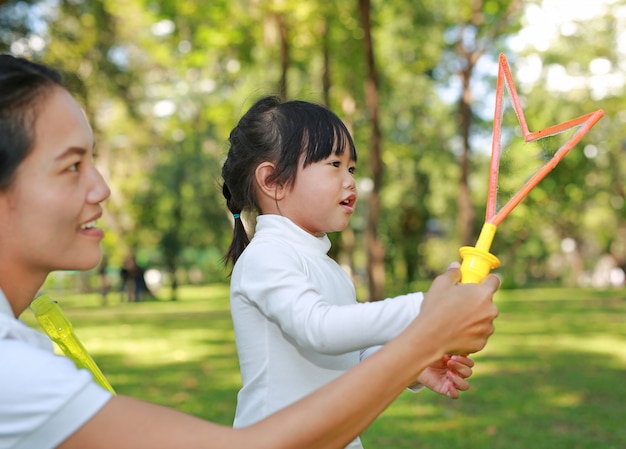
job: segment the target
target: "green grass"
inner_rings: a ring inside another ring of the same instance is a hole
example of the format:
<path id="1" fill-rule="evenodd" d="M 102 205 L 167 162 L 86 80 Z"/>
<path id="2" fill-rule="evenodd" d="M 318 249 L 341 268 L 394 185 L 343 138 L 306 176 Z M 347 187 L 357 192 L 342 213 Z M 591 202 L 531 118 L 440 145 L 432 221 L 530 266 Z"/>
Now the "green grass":
<path id="1" fill-rule="evenodd" d="M 500 290 L 496 298 L 500 311 L 495 333 L 485 350 L 475 356 L 476 364 L 471 389 L 455 402 L 428 391 L 402 394 L 361 437 L 366 448 L 406 448 L 451 449 L 455 448 L 614 449 L 626 447 L 626 386 L 626 294 L 625 290 L 599 291 L 579 289 Z M 117 392 L 172 406 L 201 417 L 227 425 L 231 424 L 240 380 L 227 297 L 227 286 L 182 287 L 178 302 L 160 301 L 128 304 L 119 302 L 117 294 L 112 294 L 108 306 L 100 307 L 98 295 L 54 295 L 73 322 L 75 330 Z M 28 311 L 23 318 L 30 323 L 35 323 Z"/>

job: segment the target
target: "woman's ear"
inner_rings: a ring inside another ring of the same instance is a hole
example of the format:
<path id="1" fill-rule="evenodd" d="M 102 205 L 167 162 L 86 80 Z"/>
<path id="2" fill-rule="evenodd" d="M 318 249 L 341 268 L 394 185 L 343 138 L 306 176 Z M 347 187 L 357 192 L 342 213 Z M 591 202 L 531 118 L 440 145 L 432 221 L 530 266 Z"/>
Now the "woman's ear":
<path id="1" fill-rule="evenodd" d="M 280 200 L 282 197 L 283 191 L 282 187 L 278 182 L 270 180 L 270 178 L 275 168 L 274 164 L 270 162 L 263 162 L 256 168 L 255 173 L 256 182 L 259 189 L 260 196 L 269 197 L 273 202 Z"/>

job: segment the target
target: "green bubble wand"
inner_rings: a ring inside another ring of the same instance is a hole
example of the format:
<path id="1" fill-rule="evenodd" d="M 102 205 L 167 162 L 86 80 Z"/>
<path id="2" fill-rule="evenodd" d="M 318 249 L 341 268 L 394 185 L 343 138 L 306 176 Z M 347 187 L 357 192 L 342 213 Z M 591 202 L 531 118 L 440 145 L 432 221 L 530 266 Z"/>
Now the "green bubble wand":
<path id="1" fill-rule="evenodd" d="M 39 323 L 50 339 L 56 343 L 66 356 L 72 360 L 79 369 L 86 369 L 90 371 L 95 381 L 107 390 L 114 394 L 116 393 L 95 362 L 77 337 L 73 330 L 73 326 L 56 301 L 52 300 L 48 295 L 42 295 L 37 298 L 31 303 L 30 307 Z"/>

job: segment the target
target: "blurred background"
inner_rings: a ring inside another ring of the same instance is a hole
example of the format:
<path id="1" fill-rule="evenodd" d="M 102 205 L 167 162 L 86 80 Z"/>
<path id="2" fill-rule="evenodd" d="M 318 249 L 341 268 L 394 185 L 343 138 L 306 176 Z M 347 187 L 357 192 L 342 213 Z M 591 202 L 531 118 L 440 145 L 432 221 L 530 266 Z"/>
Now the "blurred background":
<path id="1" fill-rule="evenodd" d="M 0 51 L 50 64 L 65 73 L 66 84 L 86 110 L 97 138 L 97 164 L 113 189 L 102 224 L 106 231 L 102 266 L 90 273 L 56 273 L 48 279 L 48 287 L 107 292 L 128 287 L 138 271 L 146 284 L 128 288 L 129 300 L 140 300 L 142 294 L 167 290 L 167 299 L 176 299 L 178 286 L 229 281 L 221 258 L 232 236 L 232 220 L 221 196 L 220 173 L 229 133 L 245 110 L 260 96 L 272 94 L 324 104 L 338 114 L 352 131 L 359 156 L 357 175 L 360 200 L 350 228 L 333 236 L 332 254 L 355 278 L 363 301 L 421 287 L 458 257 L 458 247 L 474 244 L 484 219 L 499 53 L 506 54 L 531 132 L 601 109 L 606 115 L 499 227 L 491 251 L 502 260 L 503 287 L 573 287 L 616 288 L 624 286 L 626 263 L 626 98 L 626 0 L 341 0 L 332 2 L 317 0 L 162 0 L 0 0 Z M 505 150 L 516 162 L 500 166 L 500 179 L 517 181 L 534 161 L 524 159 L 524 146 L 511 141 Z M 521 139 L 519 127 L 511 121 L 506 132 Z"/>

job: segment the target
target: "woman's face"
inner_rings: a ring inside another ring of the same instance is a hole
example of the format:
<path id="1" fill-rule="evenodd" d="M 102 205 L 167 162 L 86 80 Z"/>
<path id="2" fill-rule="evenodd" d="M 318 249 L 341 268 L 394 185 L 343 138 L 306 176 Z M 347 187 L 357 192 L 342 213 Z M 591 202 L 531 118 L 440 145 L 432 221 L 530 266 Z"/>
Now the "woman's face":
<path id="1" fill-rule="evenodd" d="M 79 270 L 92 268 L 99 262 L 101 255 L 100 242 L 103 237 L 103 231 L 95 226 L 96 220 L 102 216 L 101 203 L 111 192 L 93 163 L 94 136 L 81 108 L 67 91 L 56 86 L 43 100 L 36 112 L 34 148 L 18 168 L 14 183 L 6 192 L 0 192 L 0 245 L 3 262 L 8 262 L 23 272 L 47 273 L 51 271 L 73 269 Z"/>

